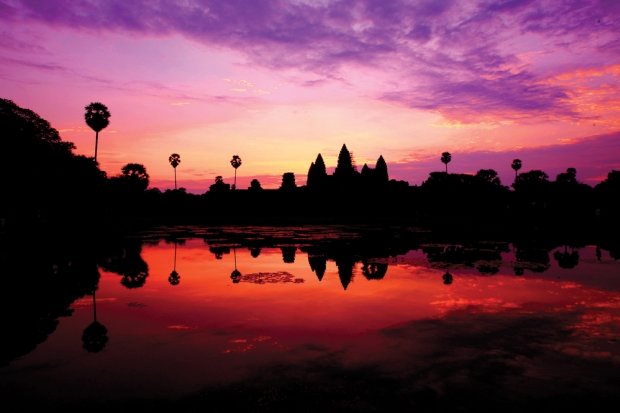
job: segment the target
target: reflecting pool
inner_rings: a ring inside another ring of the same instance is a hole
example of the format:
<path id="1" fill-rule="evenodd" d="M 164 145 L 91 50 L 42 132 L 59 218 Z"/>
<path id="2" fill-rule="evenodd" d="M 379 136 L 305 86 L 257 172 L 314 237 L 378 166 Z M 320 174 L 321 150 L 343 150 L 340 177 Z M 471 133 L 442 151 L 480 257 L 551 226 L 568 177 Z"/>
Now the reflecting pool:
<path id="1" fill-rule="evenodd" d="M 501 408 L 505 411 L 565 407 L 595 409 L 620 398 L 620 266 L 617 250 L 606 246 L 485 241 L 473 242 L 442 242 L 423 236 L 332 227 L 290 228 L 172 228 L 144 233 L 101 248 L 90 257 L 52 254 L 25 266 L 38 269 L 37 287 L 25 282 L 10 285 L 27 310 L 13 309 L 0 370 L 2 398 L 29 407 L 44 407 L 49 411 L 84 407 L 92 411 L 121 407 L 140 411 L 169 406 L 181 411 L 209 410 L 294 411 L 373 411 L 387 408 L 476 411 Z"/>

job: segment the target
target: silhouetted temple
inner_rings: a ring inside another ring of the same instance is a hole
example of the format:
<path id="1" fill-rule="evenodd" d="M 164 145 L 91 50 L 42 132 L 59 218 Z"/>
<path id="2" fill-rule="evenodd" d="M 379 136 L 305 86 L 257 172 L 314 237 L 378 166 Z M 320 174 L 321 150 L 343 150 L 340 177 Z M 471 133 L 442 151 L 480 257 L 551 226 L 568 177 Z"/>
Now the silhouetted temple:
<path id="1" fill-rule="evenodd" d="M 311 189 L 322 189 L 355 187 L 362 186 L 366 188 L 370 187 L 375 189 L 383 187 L 387 187 L 389 179 L 387 165 L 383 157 L 380 155 L 374 168 L 369 167 L 366 163 L 362 168 L 361 173 L 358 172 L 352 155 L 344 143 L 338 155 L 337 165 L 334 172 L 331 176 L 327 174 L 325 164 L 321 154 L 319 153 L 315 161 L 311 163 L 308 173 L 307 180 L 307 187 Z"/>

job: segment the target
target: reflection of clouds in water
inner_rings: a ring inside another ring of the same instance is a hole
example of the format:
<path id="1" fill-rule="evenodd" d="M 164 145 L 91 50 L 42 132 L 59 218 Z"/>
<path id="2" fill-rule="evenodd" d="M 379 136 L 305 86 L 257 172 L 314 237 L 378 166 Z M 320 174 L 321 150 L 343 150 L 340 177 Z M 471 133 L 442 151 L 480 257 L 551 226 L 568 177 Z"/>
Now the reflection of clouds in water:
<path id="1" fill-rule="evenodd" d="M 232 339 L 228 341 L 229 346 L 222 351 L 224 354 L 237 353 L 242 353 L 250 351 L 255 350 L 260 343 L 264 343 L 268 342 L 272 346 L 278 346 L 278 343 L 270 336 L 261 335 L 249 339 L 243 338 L 238 338 Z"/>
<path id="2" fill-rule="evenodd" d="M 133 301 L 126 304 L 130 307 L 135 308 L 142 308 L 147 307 L 147 305 L 143 303 Z"/>
<path id="3" fill-rule="evenodd" d="M 463 298 L 452 298 L 454 299 L 438 300 L 429 303 L 439 308 L 444 312 L 460 309 L 468 309 L 468 311 L 490 313 L 499 312 L 507 309 L 516 308 L 520 308 L 519 304 L 512 302 L 507 302 L 498 298 L 471 299 Z"/>
<path id="4" fill-rule="evenodd" d="M 263 272 L 247 274 L 241 276 L 240 282 L 245 282 L 259 284 L 289 283 L 303 283 L 306 281 L 302 278 L 295 278 L 294 275 L 284 271 L 278 272 Z"/>
<path id="5" fill-rule="evenodd" d="M 516 396 L 520 390 L 530 396 L 539 392 L 535 384 L 539 380 L 544 380 L 550 391 L 556 390 L 562 393 L 578 382 L 580 387 L 591 386 L 612 392 L 613 388 L 608 380 L 617 375 L 613 364 L 608 363 L 610 357 L 615 363 L 620 355 L 620 341 L 611 342 L 608 335 L 600 336 L 589 335 L 584 329 L 584 321 L 596 324 L 591 326 L 594 332 L 601 324 L 614 325 L 613 338 L 618 336 L 618 316 L 608 314 L 592 314 L 592 308 L 585 308 L 572 312 L 557 312 L 536 313 L 527 308 L 500 310 L 488 313 L 484 307 L 472 311 L 475 307 L 454 311 L 441 318 L 416 321 L 382 330 L 381 335 L 387 339 L 385 343 L 388 350 L 382 364 L 397 370 L 419 371 L 417 386 L 435 382 L 445 389 L 460 382 L 464 376 L 468 379 L 467 387 L 474 387 L 479 391 L 484 387 L 484 383 L 495 383 L 496 390 L 510 392 L 513 386 Z M 608 359 L 602 365 L 591 365 L 585 361 L 595 357 Z M 532 384 L 520 377 L 536 379 Z M 503 383 L 513 383 L 504 388 Z"/>
<path id="6" fill-rule="evenodd" d="M 92 295 L 78 299 L 72 303 L 71 307 L 73 308 L 92 307 L 93 302 L 92 297 Z M 116 302 L 119 298 L 113 297 L 99 298 L 99 296 L 97 296 L 97 304 L 99 304 L 107 302 Z"/>
<path id="7" fill-rule="evenodd" d="M 608 301 L 595 303 L 570 326 L 573 330 L 572 339 L 571 343 L 562 343 L 556 348 L 560 351 L 570 355 L 588 359 L 604 359 L 616 363 L 620 363 L 620 354 L 617 349 L 620 345 L 620 298 L 614 297 Z M 591 345 L 594 343 L 598 344 L 595 346 Z"/>
<path id="8" fill-rule="evenodd" d="M 182 324 L 177 324 L 179 325 L 168 325 L 167 328 L 171 330 L 184 331 L 189 330 L 193 330 L 197 328 Z"/>
<path id="9" fill-rule="evenodd" d="M 527 308 L 499 310 L 493 313 L 471 306 L 466 309 L 448 312 L 446 316 L 409 322 L 328 344 L 323 339 L 319 345 L 305 339 L 265 365 L 258 366 L 250 376 L 240 381 L 217 389 L 219 395 L 229 392 L 243 398 L 244 403 L 262 402 L 266 411 L 284 405 L 294 406 L 297 400 L 306 400 L 310 409 L 314 400 L 321 400 L 322 407 L 374 411 L 381 407 L 397 406 L 399 411 L 411 408 L 416 411 L 493 411 L 497 409 L 520 411 L 543 402 L 556 411 L 586 403 L 618 400 L 618 356 L 620 352 L 620 342 L 594 336 L 586 339 L 580 335 L 578 325 L 588 313 L 583 311 L 561 312 L 542 312 Z M 255 349 L 258 343 L 255 339 L 235 339 L 229 350 L 243 352 Z M 278 389 L 271 399 L 265 397 L 265 389 Z M 208 398 L 209 390 L 202 394 Z"/>

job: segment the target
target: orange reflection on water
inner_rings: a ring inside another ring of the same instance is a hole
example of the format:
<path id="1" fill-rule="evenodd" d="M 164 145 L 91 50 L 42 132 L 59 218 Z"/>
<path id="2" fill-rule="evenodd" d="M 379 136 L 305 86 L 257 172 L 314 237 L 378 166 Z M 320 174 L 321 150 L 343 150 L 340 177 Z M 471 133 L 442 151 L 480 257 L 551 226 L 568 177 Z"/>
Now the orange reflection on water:
<path id="1" fill-rule="evenodd" d="M 175 330 L 229 328 L 233 326 L 277 337 L 300 334 L 354 334 L 387 327 L 412 320 L 439 316 L 458 309 L 470 308 L 474 311 L 494 312 L 521 308 L 550 311 L 587 306 L 615 296 L 613 292 L 583 288 L 576 282 L 544 278 L 527 278 L 501 273 L 491 277 L 454 273 L 454 283 L 445 286 L 441 279 L 445 271 L 417 265 L 399 264 L 389 266 L 384 280 L 368 280 L 361 274 L 361 262 L 354 263 L 352 279 L 345 290 L 334 261 L 328 261 L 322 281 L 310 268 L 307 255 L 297 249 L 294 263 L 285 263 L 280 248 L 263 249 L 257 258 L 252 257 L 248 248 L 232 248 L 218 259 L 201 240 L 194 239 L 177 246 L 175 267 L 173 243 L 143 247 L 142 256 L 149 266 L 149 276 L 143 288 L 128 290 L 114 281 L 118 275 L 104 273 L 100 298 L 112 297 L 128 305 L 116 307 L 128 313 L 137 313 L 151 324 L 163 326 L 184 326 Z M 167 278 L 174 268 L 181 277 L 178 285 L 171 286 Z M 241 274 L 239 283 L 234 283 L 230 274 L 236 269 Z M 139 309 L 129 304 L 137 300 L 144 305 Z"/>
<path id="2" fill-rule="evenodd" d="M 366 279 L 362 263 L 347 255 L 327 261 L 325 272 L 320 278 L 310 267 L 308 255 L 299 249 L 293 250 L 278 248 L 264 248 L 256 258 L 247 247 L 213 250 L 200 239 L 189 239 L 175 248 L 173 243 L 143 244 L 140 257 L 148 264 L 148 276 L 140 288 L 127 288 L 117 273 L 102 271 L 96 297 L 98 321 L 108 329 L 109 341 L 104 350 L 94 355 L 81 349 L 81 332 L 93 321 L 92 296 L 74 302 L 74 316 L 62 319 L 55 333 L 28 356 L 12 365 L 16 381 L 22 380 L 32 391 L 72 399 L 78 387 L 83 398 L 96 397 L 104 390 L 110 399 L 163 395 L 174 397 L 198 392 L 205 388 L 263 376 L 265 372 L 278 372 L 278 366 L 294 366 L 293 371 L 316 373 L 312 366 L 324 366 L 328 378 L 333 365 L 345 370 L 368 366 L 393 377 L 409 377 L 413 385 L 431 386 L 441 392 L 446 384 L 467 382 L 480 370 L 480 360 L 490 360 L 506 369 L 489 371 L 519 371 L 522 376 L 555 382 L 564 377 L 594 377 L 601 372 L 585 362 L 581 371 L 565 367 L 576 362 L 595 360 L 618 364 L 619 346 L 620 295 L 614 283 L 617 266 L 613 261 L 598 262 L 591 251 L 582 251 L 582 271 L 560 269 L 552 260 L 548 271 L 517 276 L 512 273 L 514 257 L 507 253 L 503 260 L 509 264 L 494 275 L 481 275 L 470 268 L 449 268 L 453 278 L 444 278 L 447 268 L 431 266 L 421 251 L 411 251 L 403 256 L 375 260 L 389 265 L 382 279 Z M 230 278 L 235 269 L 240 272 L 237 284 Z M 612 284 L 610 288 L 597 284 L 601 279 Z M 171 285 L 170 276 L 174 270 L 178 276 Z M 352 280 L 345 277 L 351 265 Z M 46 370 L 35 366 L 54 366 Z"/>

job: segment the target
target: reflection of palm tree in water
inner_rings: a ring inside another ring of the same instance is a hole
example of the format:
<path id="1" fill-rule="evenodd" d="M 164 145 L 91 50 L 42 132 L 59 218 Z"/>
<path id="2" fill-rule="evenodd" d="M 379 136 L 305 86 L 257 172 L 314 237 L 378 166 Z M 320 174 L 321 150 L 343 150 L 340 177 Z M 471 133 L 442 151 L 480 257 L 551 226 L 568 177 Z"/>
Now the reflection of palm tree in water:
<path id="1" fill-rule="evenodd" d="M 174 243 L 174 251 L 173 270 L 168 279 L 169 283 L 173 286 L 178 285 L 180 282 L 180 276 L 176 269 L 177 246 L 177 241 L 175 238 Z"/>
<path id="2" fill-rule="evenodd" d="M 234 269 L 232 272 L 230 277 L 234 284 L 235 283 L 239 283 L 241 279 L 242 274 L 237 270 L 236 253 L 236 247 L 233 247 L 234 259 Z"/>
<path id="3" fill-rule="evenodd" d="M 388 264 L 379 262 L 370 262 L 366 260 L 363 260 L 362 272 L 366 279 L 371 280 L 380 280 L 384 278 L 388 268 Z"/>
<path id="4" fill-rule="evenodd" d="M 93 322 L 85 328 L 82 335 L 83 347 L 85 349 L 89 352 L 99 352 L 105 347 L 108 341 L 107 328 L 97 321 L 96 304 L 96 293 L 95 295 L 96 288 L 93 291 Z"/>
<path id="5" fill-rule="evenodd" d="M 453 282 L 453 276 L 451 273 L 447 272 L 442 276 L 443 282 L 446 285 L 451 285 Z"/>

